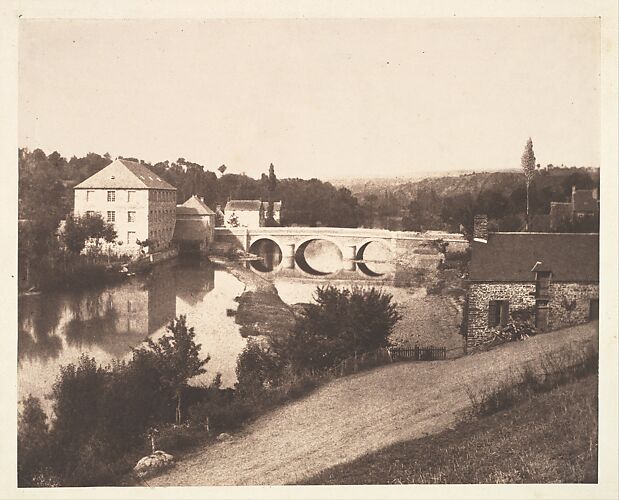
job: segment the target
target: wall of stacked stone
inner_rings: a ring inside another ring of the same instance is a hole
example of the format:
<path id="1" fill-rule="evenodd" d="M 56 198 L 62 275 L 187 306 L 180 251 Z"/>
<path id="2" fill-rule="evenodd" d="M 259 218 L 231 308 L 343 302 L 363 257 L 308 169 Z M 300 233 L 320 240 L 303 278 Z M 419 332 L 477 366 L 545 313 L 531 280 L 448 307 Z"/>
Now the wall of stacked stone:
<path id="1" fill-rule="evenodd" d="M 488 339 L 488 309 L 490 300 L 508 300 L 510 305 L 510 312 L 517 310 L 528 310 L 533 312 L 535 304 L 535 283 L 529 282 L 506 282 L 502 283 L 484 282 L 480 283 L 472 282 L 469 287 L 467 315 L 468 319 L 467 338 L 467 346 L 471 347 L 481 344 Z"/>
<path id="2" fill-rule="evenodd" d="M 570 325 L 581 324 L 589 321 L 590 315 L 590 300 L 599 298 L 599 283 L 574 283 L 552 282 L 549 289 L 550 300 L 549 303 L 549 328 L 555 329 Z"/>

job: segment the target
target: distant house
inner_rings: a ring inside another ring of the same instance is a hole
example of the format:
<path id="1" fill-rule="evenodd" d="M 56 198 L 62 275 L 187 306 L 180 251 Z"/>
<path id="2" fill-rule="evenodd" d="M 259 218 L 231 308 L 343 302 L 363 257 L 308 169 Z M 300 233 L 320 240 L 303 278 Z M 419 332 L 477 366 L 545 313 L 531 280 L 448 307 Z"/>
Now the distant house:
<path id="1" fill-rule="evenodd" d="M 559 231 L 568 224 L 599 216 L 599 193 L 597 189 L 577 189 L 573 185 L 571 198 L 570 202 L 551 202 L 550 211 L 550 231 Z"/>
<path id="2" fill-rule="evenodd" d="M 108 222 L 113 224 L 117 234 L 117 241 L 136 247 L 139 241 L 149 240 L 149 252 L 165 250 L 169 247 L 173 236 L 176 214 L 176 189 L 140 163 L 122 159 L 118 159 L 74 187 L 74 214 L 87 216 L 98 213 Z"/>
<path id="3" fill-rule="evenodd" d="M 265 225 L 266 218 L 268 211 L 268 202 L 264 202 L 260 200 L 229 200 L 225 206 L 224 210 L 225 216 L 224 222 L 227 227 L 237 226 L 238 227 L 260 227 Z M 273 204 L 273 218 L 278 223 L 280 222 L 282 201 L 275 201 Z"/>
<path id="4" fill-rule="evenodd" d="M 176 224 L 174 232 L 173 241 L 178 243 L 180 252 L 203 253 L 209 248 L 213 241 L 214 236 L 215 218 L 215 213 L 197 196 L 193 195 L 182 204 L 176 206 Z"/>
<path id="5" fill-rule="evenodd" d="M 505 325 L 513 313 L 520 312 L 531 316 L 537 328 L 542 331 L 585 322 L 598 317 L 599 277 L 599 235 L 592 233 L 532 233 L 528 232 L 508 233 L 488 233 L 487 216 L 475 216 L 471 261 L 469 269 L 469 290 L 467 302 L 466 334 L 467 345 L 472 346 L 482 343 L 490 337 L 492 328 Z"/>

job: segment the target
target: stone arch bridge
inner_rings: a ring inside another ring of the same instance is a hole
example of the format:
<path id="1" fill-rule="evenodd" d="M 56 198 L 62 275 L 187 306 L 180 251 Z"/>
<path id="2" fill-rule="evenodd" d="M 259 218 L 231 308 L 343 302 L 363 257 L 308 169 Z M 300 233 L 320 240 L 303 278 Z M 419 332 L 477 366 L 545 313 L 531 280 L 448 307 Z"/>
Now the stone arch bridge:
<path id="1" fill-rule="evenodd" d="M 404 269 L 435 268 L 444 259 L 445 254 L 441 252 L 441 242 L 447 243 L 447 252 L 464 252 L 468 246 L 466 239 L 460 234 L 432 231 L 423 233 L 404 231 L 394 231 L 378 229 L 317 227 L 277 227 L 229 228 L 217 227 L 215 231 L 215 247 L 222 249 L 237 248 L 252 254 L 258 253 L 261 245 L 266 244 L 275 249 L 281 257 L 273 268 L 277 273 L 312 276 L 350 278 L 355 275 L 361 278 L 376 278 L 391 279 Z M 329 248 L 338 254 L 341 262 L 336 270 L 320 271 L 313 268 L 308 258 L 308 251 L 321 252 L 320 248 Z M 315 245 L 316 241 L 325 245 Z"/>

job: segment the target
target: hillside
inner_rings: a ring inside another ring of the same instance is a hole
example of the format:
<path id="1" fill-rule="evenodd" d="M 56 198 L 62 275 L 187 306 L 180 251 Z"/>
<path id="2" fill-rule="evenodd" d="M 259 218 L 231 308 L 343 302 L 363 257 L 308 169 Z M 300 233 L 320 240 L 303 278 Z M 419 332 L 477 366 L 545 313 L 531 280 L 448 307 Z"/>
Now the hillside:
<path id="1" fill-rule="evenodd" d="M 334 185 L 346 187 L 356 196 L 362 197 L 373 194 L 378 195 L 388 190 L 397 198 L 407 198 L 414 197 L 420 189 L 433 189 L 440 198 L 466 192 L 476 195 L 483 191 L 495 190 L 508 194 L 516 187 L 523 184 L 523 174 L 518 170 L 511 169 L 493 172 L 456 172 L 443 175 L 427 175 L 422 178 L 412 178 L 406 179 L 401 177 L 377 179 L 340 179 L 331 181 Z M 558 185 L 569 184 L 568 179 L 576 177 L 585 173 L 590 174 L 594 181 L 599 182 L 599 169 L 581 168 L 562 168 L 542 169 L 535 180 L 540 190 Z"/>
<path id="2" fill-rule="evenodd" d="M 307 397 L 289 404 L 259 418 L 230 440 L 218 442 L 191 454 L 167 472 L 147 481 L 150 486 L 170 486 L 287 484 L 301 482 L 332 466 L 350 461 L 399 442 L 439 433 L 456 425 L 471 404 L 467 391 L 495 386 L 508 372 L 532 362 L 540 362 L 544 355 L 562 353 L 567 348 L 579 353 L 587 346 L 595 347 L 597 343 L 597 322 L 530 338 L 526 341 L 506 344 L 490 351 L 442 362 L 398 363 L 332 381 Z"/>

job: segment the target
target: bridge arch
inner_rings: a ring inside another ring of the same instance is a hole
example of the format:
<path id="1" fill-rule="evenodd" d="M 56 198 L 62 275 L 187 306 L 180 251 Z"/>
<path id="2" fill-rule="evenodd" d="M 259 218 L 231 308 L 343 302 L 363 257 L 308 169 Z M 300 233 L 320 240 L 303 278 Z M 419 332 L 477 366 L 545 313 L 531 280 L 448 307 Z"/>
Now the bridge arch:
<path id="1" fill-rule="evenodd" d="M 248 252 L 259 256 L 262 260 L 250 261 L 250 266 L 255 270 L 259 272 L 274 272 L 281 266 L 283 258 L 284 246 L 278 239 L 266 235 L 264 236 L 260 235 L 250 240 L 248 248 Z"/>
<path id="2" fill-rule="evenodd" d="M 326 276 L 334 274 L 340 271 L 343 266 L 345 252 L 343 250 L 342 245 L 332 238 L 318 234 L 314 236 L 303 237 L 295 242 L 294 260 L 297 268 L 302 272 L 308 275 L 315 276 Z M 308 246 L 314 242 L 326 242 L 337 251 L 340 264 L 330 268 L 328 265 L 326 269 L 316 269 L 316 264 L 312 265 L 307 259 L 305 252 Z"/>
<path id="3" fill-rule="evenodd" d="M 365 252 L 371 244 L 376 244 L 384 248 L 388 254 L 385 258 L 384 262 L 376 264 L 375 263 L 357 262 L 357 266 L 360 272 L 365 275 L 371 277 L 381 277 L 389 272 L 385 267 L 390 265 L 394 255 L 393 245 L 391 240 L 386 240 L 383 238 L 369 238 L 362 241 L 357 248 L 355 259 L 358 260 L 365 260 Z"/>

